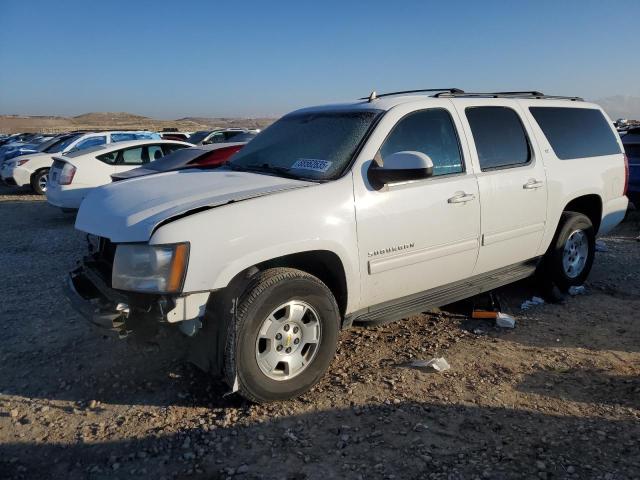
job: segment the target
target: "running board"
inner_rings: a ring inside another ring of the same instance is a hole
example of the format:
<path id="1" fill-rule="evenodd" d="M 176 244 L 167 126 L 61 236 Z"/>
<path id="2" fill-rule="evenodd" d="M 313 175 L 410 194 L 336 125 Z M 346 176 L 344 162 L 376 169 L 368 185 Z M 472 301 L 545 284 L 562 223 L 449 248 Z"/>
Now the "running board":
<path id="1" fill-rule="evenodd" d="M 463 280 L 391 301 L 380 304 L 358 311 L 346 316 L 342 328 L 347 328 L 355 322 L 372 322 L 378 324 L 398 320 L 427 310 L 445 305 L 486 292 L 531 276 L 535 271 L 540 259 L 537 258 L 498 269 Z"/>

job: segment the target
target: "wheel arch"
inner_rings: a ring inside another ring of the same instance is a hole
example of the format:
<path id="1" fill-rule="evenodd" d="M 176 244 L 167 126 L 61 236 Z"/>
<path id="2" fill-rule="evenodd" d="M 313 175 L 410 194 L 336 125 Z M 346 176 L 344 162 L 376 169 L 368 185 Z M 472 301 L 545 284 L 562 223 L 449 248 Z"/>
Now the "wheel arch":
<path id="1" fill-rule="evenodd" d="M 594 231 L 597 233 L 600 227 L 601 220 L 602 218 L 603 204 L 602 198 L 597 194 L 586 194 L 577 197 L 569 201 L 564 207 L 562 211 L 565 212 L 571 211 L 583 214 L 589 218 L 594 227 Z M 560 226 L 559 224 L 556 229 Z"/>
<path id="2" fill-rule="evenodd" d="M 334 296 L 339 307 L 343 319 L 346 312 L 349 295 L 347 277 L 344 265 L 340 257 L 334 251 L 318 249 L 298 252 L 284 255 L 265 260 L 244 269 L 235 275 L 234 279 L 251 277 L 256 273 L 271 268 L 294 268 L 316 276 L 327 286 Z M 229 284 L 235 283 L 233 279 Z"/>

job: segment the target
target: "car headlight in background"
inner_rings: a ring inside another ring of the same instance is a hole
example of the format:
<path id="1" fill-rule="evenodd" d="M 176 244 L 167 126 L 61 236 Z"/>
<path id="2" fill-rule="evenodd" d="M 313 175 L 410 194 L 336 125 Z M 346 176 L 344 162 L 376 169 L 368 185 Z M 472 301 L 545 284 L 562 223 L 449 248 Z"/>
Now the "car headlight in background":
<path id="1" fill-rule="evenodd" d="M 180 243 L 167 245 L 129 244 L 118 245 L 116 250 L 112 274 L 112 288 L 121 290 L 152 293 L 175 293 L 181 290 L 187 266 L 189 250 L 189 243 Z"/>

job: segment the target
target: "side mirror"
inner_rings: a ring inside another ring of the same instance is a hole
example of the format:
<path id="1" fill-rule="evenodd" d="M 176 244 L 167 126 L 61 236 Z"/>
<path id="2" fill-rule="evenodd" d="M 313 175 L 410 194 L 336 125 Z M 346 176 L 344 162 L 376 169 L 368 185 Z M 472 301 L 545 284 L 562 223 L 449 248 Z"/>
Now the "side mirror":
<path id="1" fill-rule="evenodd" d="M 368 178 L 371 184 L 376 188 L 380 188 L 386 184 L 417 180 L 428 178 L 433 175 L 433 163 L 429 156 L 421 152 L 413 151 L 400 151 L 392 154 L 384 159 L 384 166 L 379 166 L 375 163 L 368 169 Z"/>

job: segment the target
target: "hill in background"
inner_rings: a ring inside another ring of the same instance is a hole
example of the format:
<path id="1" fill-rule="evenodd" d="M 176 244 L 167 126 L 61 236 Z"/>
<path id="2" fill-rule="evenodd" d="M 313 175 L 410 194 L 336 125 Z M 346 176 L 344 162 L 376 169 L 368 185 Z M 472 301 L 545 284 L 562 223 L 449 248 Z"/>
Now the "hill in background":
<path id="1" fill-rule="evenodd" d="M 122 112 L 93 112 L 71 117 L 49 116 L 0 115 L 0 132 L 8 133 L 25 132 L 42 132 L 53 133 L 78 130 L 129 130 L 145 130 L 160 131 L 167 128 L 176 128 L 182 131 L 194 131 L 215 128 L 243 127 L 248 128 L 265 128 L 276 119 L 262 118 L 226 118 L 188 117 L 175 120 L 159 120 L 148 117 Z"/>

